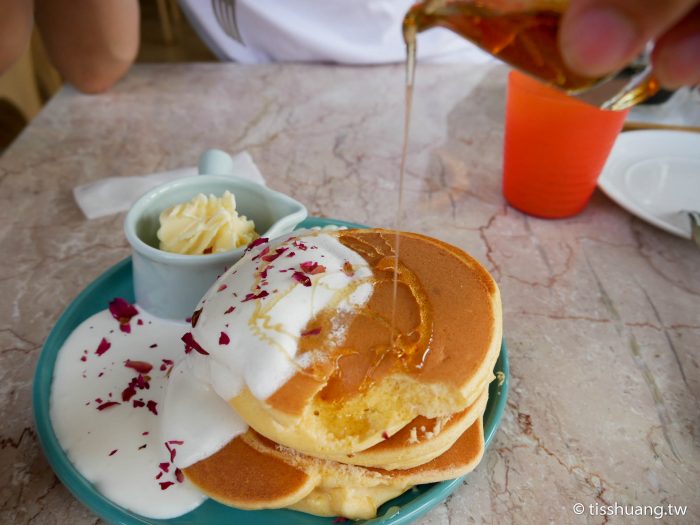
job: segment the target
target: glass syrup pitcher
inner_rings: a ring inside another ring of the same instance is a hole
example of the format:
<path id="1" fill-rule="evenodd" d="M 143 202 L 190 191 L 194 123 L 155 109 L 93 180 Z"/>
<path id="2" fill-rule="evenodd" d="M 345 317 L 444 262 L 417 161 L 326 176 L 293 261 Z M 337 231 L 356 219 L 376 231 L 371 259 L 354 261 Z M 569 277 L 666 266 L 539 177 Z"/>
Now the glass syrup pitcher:
<path id="1" fill-rule="evenodd" d="M 652 72 L 650 57 L 651 46 L 632 64 L 618 72 L 601 78 L 588 78 L 571 71 L 565 64 L 559 50 L 558 33 L 561 18 L 570 0 L 427 0 L 415 4 L 406 15 L 403 22 L 403 34 L 407 47 L 409 64 L 415 63 L 416 34 L 434 27 L 444 27 L 458 34 L 504 62 L 585 102 L 603 109 L 620 110 L 630 107 L 655 94 L 660 87 Z"/>

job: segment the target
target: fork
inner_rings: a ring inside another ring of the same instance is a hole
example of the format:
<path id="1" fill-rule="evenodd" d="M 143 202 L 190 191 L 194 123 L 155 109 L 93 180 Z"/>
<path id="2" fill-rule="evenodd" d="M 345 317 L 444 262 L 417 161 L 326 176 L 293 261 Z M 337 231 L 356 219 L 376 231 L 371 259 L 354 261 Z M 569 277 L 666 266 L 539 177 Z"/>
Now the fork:
<path id="1" fill-rule="evenodd" d="M 227 35 L 240 43 L 243 43 L 237 26 L 236 9 L 236 0 L 212 0 L 212 7 L 216 18 L 220 26 Z"/>
<path id="2" fill-rule="evenodd" d="M 690 221 L 691 229 L 691 238 L 699 248 L 700 246 L 700 212 L 694 211 L 684 211 L 683 213 L 687 215 Z"/>

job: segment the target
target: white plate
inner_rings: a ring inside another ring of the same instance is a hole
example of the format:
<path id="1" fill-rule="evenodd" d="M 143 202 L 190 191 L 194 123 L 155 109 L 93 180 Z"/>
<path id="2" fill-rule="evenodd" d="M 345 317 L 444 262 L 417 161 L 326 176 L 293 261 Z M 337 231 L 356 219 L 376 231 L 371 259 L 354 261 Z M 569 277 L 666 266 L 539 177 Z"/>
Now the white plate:
<path id="1" fill-rule="evenodd" d="M 700 211 L 700 133 L 674 131 L 644 130 L 621 133 L 618 138 L 598 181 L 598 185 L 603 192 L 629 212 L 666 231 L 687 238 L 691 237 L 690 219 L 681 211 L 686 210 Z"/>

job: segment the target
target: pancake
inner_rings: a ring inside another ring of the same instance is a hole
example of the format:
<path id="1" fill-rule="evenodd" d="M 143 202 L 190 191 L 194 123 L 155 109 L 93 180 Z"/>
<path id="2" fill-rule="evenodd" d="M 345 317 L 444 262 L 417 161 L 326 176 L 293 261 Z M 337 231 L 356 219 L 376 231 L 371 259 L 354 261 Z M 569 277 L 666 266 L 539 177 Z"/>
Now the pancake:
<path id="1" fill-rule="evenodd" d="M 375 517 L 378 506 L 418 484 L 436 482 L 461 476 L 473 470 L 483 456 L 484 446 L 482 417 L 479 417 L 455 442 L 446 452 L 427 463 L 410 469 L 392 470 L 345 465 L 334 461 L 318 459 L 276 444 L 252 430 L 236 438 L 216 454 L 185 469 L 185 474 L 192 483 L 214 500 L 245 509 L 259 509 L 287 507 L 322 516 L 342 516 L 353 519 L 367 519 Z"/>
<path id="2" fill-rule="evenodd" d="M 313 471 L 307 472 L 270 454 L 266 450 L 259 451 L 240 436 L 235 438 L 217 453 L 204 460 L 184 469 L 186 476 L 201 490 L 212 498 L 224 504 L 242 509 L 253 510 L 268 508 L 281 508 L 297 502 L 310 493 L 320 482 L 319 474 Z"/>
<path id="3" fill-rule="evenodd" d="M 488 388 L 484 388 L 477 401 L 464 410 L 454 414 L 437 418 L 427 418 L 420 415 L 392 436 L 388 436 L 381 442 L 363 451 L 350 455 L 340 456 L 332 459 L 342 463 L 368 467 L 377 467 L 387 470 L 406 469 L 427 463 L 447 451 L 464 432 L 468 428 L 483 414 L 488 400 Z"/>
<path id="4" fill-rule="evenodd" d="M 476 401 L 493 377 L 491 372 L 498 356 L 501 338 L 501 307 L 498 289 L 490 274 L 473 258 L 459 249 L 438 240 L 414 233 L 400 233 L 400 254 L 396 308 L 393 312 L 393 284 L 396 235 L 389 230 L 348 230 L 335 233 L 340 243 L 362 256 L 372 270 L 372 295 L 365 304 L 351 311 L 337 309 L 333 303 L 312 318 L 302 332 L 311 335 L 299 339 L 299 350 L 295 358 L 300 367 L 295 374 L 270 396 L 260 400 L 245 386 L 229 403 L 253 429 L 275 442 L 319 458 L 336 459 L 363 451 L 384 441 L 385 436 L 394 434 L 418 417 L 441 418 L 466 409 Z M 339 324 L 343 329 L 341 343 L 328 334 L 337 334 Z"/>

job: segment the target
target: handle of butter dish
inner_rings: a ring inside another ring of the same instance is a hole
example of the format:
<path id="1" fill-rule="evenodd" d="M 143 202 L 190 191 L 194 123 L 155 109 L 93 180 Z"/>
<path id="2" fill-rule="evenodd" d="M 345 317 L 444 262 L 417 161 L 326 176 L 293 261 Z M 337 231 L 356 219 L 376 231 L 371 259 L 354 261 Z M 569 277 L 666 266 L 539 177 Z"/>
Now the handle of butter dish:
<path id="1" fill-rule="evenodd" d="M 198 170 L 200 175 L 233 175 L 233 162 L 231 156 L 227 153 L 221 150 L 215 149 L 209 149 L 200 156 L 198 164 Z"/>

